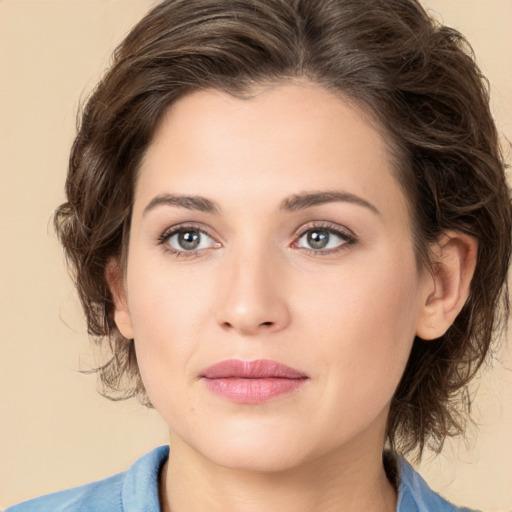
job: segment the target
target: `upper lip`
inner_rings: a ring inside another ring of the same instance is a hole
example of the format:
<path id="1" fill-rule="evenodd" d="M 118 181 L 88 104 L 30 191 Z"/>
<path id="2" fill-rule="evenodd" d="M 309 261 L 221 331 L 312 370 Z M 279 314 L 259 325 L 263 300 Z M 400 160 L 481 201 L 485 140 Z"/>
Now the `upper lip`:
<path id="1" fill-rule="evenodd" d="M 249 361 L 234 359 L 228 359 L 212 365 L 203 370 L 200 376 L 206 378 L 212 379 L 221 378 L 246 378 L 250 379 L 265 378 L 277 378 L 300 379 L 307 378 L 306 374 L 287 365 L 274 361 L 264 359 Z"/>

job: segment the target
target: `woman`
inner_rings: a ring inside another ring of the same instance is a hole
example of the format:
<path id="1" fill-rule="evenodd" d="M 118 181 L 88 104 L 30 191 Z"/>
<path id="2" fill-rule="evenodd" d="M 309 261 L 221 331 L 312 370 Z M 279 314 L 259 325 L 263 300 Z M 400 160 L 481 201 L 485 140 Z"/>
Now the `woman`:
<path id="1" fill-rule="evenodd" d="M 114 357 L 97 372 L 106 390 L 116 397 L 136 396 L 155 407 L 169 426 L 170 457 L 166 446 L 149 453 L 125 473 L 97 483 L 35 500 L 9 510 L 295 510 L 300 511 L 369 510 L 456 510 L 428 488 L 400 456 L 433 445 L 464 429 L 460 416 L 469 406 L 463 391 L 485 358 L 506 303 L 506 277 L 510 254 L 510 199 L 484 81 L 458 32 L 435 24 L 414 0 L 340 1 L 279 0 L 163 1 L 136 26 L 117 51 L 114 63 L 85 107 L 70 161 L 66 203 L 56 212 L 56 227 L 75 273 L 91 334 L 104 338 Z"/>

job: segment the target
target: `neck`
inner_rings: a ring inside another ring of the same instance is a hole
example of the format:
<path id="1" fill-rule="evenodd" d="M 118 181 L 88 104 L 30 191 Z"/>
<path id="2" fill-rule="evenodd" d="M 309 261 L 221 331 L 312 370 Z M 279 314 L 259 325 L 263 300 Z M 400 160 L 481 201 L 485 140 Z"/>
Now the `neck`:
<path id="1" fill-rule="evenodd" d="M 211 512 L 281 512 L 288 509 L 297 512 L 354 512 L 364 510 L 379 512 L 395 512 L 397 499 L 395 488 L 387 479 L 382 460 L 382 450 L 355 450 L 357 457 L 347 453 L 330 453 L 287 470 L 270 473 L 226 468 L 206 460 L 188 445 L 171 434 L 171 454 L 162 471 L 160 483 L 160 496 L 163 512 L 191 512 L 207 510 Z"/>

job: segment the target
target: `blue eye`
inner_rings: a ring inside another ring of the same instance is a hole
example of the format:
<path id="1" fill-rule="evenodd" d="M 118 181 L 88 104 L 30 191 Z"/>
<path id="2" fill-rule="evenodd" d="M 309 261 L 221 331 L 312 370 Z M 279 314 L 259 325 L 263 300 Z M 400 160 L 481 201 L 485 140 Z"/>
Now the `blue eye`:
<path id="1" fill-rule="evenodd" d="M 323 251 L 327 252 L 338 249 L 345 245 L 350 244 L 354 242 L 354 237 L 337 229 L 335 229 L 328 227 L 318 227 L 316 228 L 311 228 L 301 234 L 296 244 L 296 247 L 308 249 L 316 251 Z"/>

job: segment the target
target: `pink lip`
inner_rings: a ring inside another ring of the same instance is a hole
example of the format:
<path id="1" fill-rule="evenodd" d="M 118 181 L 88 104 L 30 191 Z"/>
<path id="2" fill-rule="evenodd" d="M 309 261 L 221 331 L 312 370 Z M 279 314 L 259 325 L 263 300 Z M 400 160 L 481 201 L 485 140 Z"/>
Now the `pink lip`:
<path id="1" fill-rule="evenodd" d="M 264 360 L 246 361 L 231 359 L 222 361 L 207 368 L 200 375 L 209 390 L 214 393 L 236 403 L 255 404 L 262 403 L 278 396 L 294 392 L 308 380 L 307 375 L 286 365 L 270 360 Z"/>

